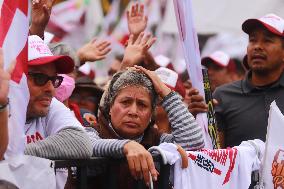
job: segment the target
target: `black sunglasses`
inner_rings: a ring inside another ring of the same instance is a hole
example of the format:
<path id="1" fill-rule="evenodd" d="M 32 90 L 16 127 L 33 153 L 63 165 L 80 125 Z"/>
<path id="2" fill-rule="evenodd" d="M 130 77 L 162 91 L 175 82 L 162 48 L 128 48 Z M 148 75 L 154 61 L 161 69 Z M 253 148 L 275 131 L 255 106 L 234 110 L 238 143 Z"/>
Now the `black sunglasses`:
<path id="1" fill-rule="evenodd" d="M 28 72 L 28 75 L 32 77 L 35 84 L 39 86 L 44 86 L 49 80 L 51 81 L 53 86 L 55 87 L 53 88 L 58 88 L 61 84 L 63 80 L 63 77 L 61 76 L 49 76 L 45 74 L 41 73 L 38 73 Z"/>

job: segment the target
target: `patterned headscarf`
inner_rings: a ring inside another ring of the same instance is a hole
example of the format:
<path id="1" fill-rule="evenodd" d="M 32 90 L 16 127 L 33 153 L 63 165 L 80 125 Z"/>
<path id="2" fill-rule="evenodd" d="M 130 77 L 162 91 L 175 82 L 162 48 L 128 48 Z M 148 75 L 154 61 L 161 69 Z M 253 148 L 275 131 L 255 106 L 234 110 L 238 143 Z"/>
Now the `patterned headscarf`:
<path id="1" fill-rule="evenodd" d="M 123 89 L 129 86 L 132 86 L 141 87 L 148 91 L 151 98 L 152 113 L 152 117 L 153 119 L 155 113 L 155 109 L 157 102 L 158 96 L 151 81 L 145 74 L 135 70 L 125 70 L 115 74 L 110 82 L 106 91 L 102 98 L 101 104 L 101 108 L 100 108 L 105 118 L 110 122 L 110 115 L 109 117 L 110 108 L 113 104 L 119 92 Z"/>

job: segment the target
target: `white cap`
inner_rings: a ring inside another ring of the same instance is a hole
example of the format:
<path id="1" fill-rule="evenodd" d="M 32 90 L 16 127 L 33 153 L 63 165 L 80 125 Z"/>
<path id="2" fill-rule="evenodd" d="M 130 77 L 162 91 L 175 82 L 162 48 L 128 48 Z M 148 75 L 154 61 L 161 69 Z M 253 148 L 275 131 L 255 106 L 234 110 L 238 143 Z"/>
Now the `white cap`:
<path id="1" fill-rule="evenodd" d="M 45 65 L 43 64 L 55 63 L 56 67 L 58 73 L 69 73 L 73 71 L 74 67 L 74 62 L 72 58 L 68 56 L 57 56 L 53 55 L 48 47 L 40 37 L 36 35 L 32 35 L 28 37 L 28 65 L 30 66 Z"/>
<path id="2" fill-rule="evenodd" d="M 31 35 L 33 36 L 29 36 L 28 41 L 29 44 L 28 49 L 28 61 L 30 61 L 38 58 L 49 57 L 53 56 L 53 55 L 48 47 L 40 37 L 36 35 Z"/>
<path id="3" fill-rule="evenodd" d="M 230 59 L 229 55 L 225 53 L 222 51 L 215 51 L 214 53 L 210 54 L 210 55 L 203 58 L 202 59 L 202 64 L 207 64 L 205 63 L 209 60 L 211 60 L 218 65 L 222 67 L 227 67 L 229 63 Z"/>
<path id="4" fill-rule="evenodd" d="M 55 35 L 49 32 L 46 32 L 45 30 L 44 35 L 44 43 L 47 44 L 51 42 Z"/>
<path id="5" fill-rule="evenodd" d="M 161 80 L 161 81 L 170 87 L 174 89 L 176 86 L 176 85 L 178 78 L 178 74 L 175 72 L 167 68 L 161 67 L 155 70 L 155 71 L 158 76 Z"/>
<path id="6" fill-rule="evenodd" d="M 78 70 L 84 74 L 87 75 L 89 75 L 91 71 L 91 66 L 87 63 L 85 63 L 85 64 L 79 67 Z"/>
<path id="7" fill-rule="evenodd" d="M 160 66 L 163 67 L 168 67 L 166 66 L 170 63 L 170 59 L 167 57 L 163 55 L 158 55 L 154 57 L 155 62 Z"/>
<path id="8" fill-rule="evenodd" d="M 249 19 L 245 21 L 242 25 L 242 30 L 246 33 L 248 34 L 254 29 L 258 26 L 261 25 L 268 29 L 271 32 L 275 34 L 283 37 L 284 35 L 284 20 L 280 17 L 274 14 L 268 14 L 258 19 Z"/>

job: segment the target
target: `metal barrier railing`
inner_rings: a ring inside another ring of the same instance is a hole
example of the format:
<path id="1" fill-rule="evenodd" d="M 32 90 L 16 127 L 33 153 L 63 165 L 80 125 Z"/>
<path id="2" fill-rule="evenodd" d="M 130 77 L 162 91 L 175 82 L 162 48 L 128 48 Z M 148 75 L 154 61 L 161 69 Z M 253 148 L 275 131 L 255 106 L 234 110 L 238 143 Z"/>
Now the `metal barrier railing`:
<path id="1" fill-rule="evenodd" d="M 88 169 L 89 168 L 102 165 L 103 164 L 110 166 L 113 164 L 124 162 L 127 160 L 125 159 L 117 159 L 109 158 L 97 157 L 93 157 L 89 159 L 85 159 L 63 160 L 55 160 L 55 169 L 64 168 L 76 167 L 77 168 L 76 175 L 77 180 L 76 178 L 77 183 L 76 184 L 76 188 L 81 189 L 87 189 Z M 153 159 L 156 165 L 160 166 L 159 167 L 159 174 L 160 172 L 158 179 L 158 189 L 169 189 L 169 185 L 170 165 L 166 164 L 166 165 L 163 164 L 162 159 L 160 155 L 153 155 Z M 115 189 L 116 187 L 114 181 L 116 176 L 114 172 L 109 172 L 108 174 L 110 175 L 108 184 L 107 182 L 106 184 L 106 188 Z M 132 187 L 134 188 L 141 189 L 146 188 L 144 183 L 142 182 L 144 181 L 137 181 L 135 186 Z"/>

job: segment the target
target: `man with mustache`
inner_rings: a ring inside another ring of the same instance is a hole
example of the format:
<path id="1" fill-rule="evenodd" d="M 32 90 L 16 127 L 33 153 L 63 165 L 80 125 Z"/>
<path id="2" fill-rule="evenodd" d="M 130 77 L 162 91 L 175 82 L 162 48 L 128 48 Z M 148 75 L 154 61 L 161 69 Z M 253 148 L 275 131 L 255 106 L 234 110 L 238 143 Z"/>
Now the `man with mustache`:
<path id="1" fill-rule="evenodd" d="M 234 82 L 217 88 L 213 95 L 218 102 L 215 108 L 218 127 L 220 133 L 221 145 L 223 148 L 238 145 L 243 141 L 254 139 L 260 139 L 265 141 L 267 129 L 269 111 L 271 102 L 275 100 L 281 111 L 284 112 L 284 76 L 283 72 L 284 64 L 284 20 L 273 14 L 269 14 L 259 19 L 247 19 L 242 25 L 243 31 L 248 34 L 249 38 L 247 49 L 247 55 L 244 59 L 244 64 L 249 70 L 247 74 L 243 80 Z M 200 95 L 191 95 L 189 110 L 195 114 L 206 110 L 206 105 L 203 99 Z"/>
<path id="2" fill-rule="evenodd" d="M 77 120 L 72 112 L 54 97 L 55 93 L 55 88 L 59 87 L 63 79 L 63 77 L 56 74 L 67 74 L 74 70 L 74 61 L 68 56 L 54 56 L 50 51 L 41 38 L 35 35 L 33 35 L 28 37 L 28 69 L 27 80 L 30 94 L 30 98 L 27 110 L 27 116 L 25 128 L 26 142 L 25 154 L 51 159 L 83 159 L 91 157 L 92 153 L 92 145 L 90 140 L 79 121 Z M 63 188 L 67 178 L 67 172 L 61 171 L 63 173 L 57 174 L 57 180 L 58 188 Z"/>
<path id="3" fill-rule="evenodd" d="M 58 76 L 59 73 L 69 73 L 73 70 L 74 64 L 73 60 L 68 56 L 53 56 L 49 49 L 39 37 L 34 35 L 29 37 L 29 55 L 27 80 L 30 94 L 30 98 L 27 110 L 27 119 L 25 127 L 27 137 L 25 153 L 46 158 L 58 158 L 62 159 L 71 158 L 87 158 L 91 156 L 92 150 L 90 142 L 80 123 L 77 120 L 68 108 L 67 108 L 60 102 L 54 98 L 55 92 L 55 88 L 59 87 L 63 79 L 62 76 Z"/>

